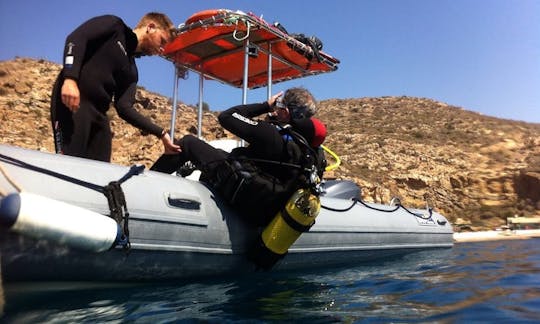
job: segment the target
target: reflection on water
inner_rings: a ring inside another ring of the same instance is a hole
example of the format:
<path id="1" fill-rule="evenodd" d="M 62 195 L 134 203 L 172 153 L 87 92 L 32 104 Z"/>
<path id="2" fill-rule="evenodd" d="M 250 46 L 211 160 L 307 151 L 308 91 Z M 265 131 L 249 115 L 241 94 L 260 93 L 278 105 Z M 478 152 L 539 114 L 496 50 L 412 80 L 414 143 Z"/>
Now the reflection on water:
<path id="1" fill-rule="evenodd" d="M 239 321 L 283 322 L 288 321 L 319 322 L 438 322 L 503 321 L 538 322 L 540 310 L 540 239 L 458 244 L 452 249 L 420 252 L 387 262 L 344 269 L 331 269 L 309 273 L 294 273 L 282 274 L 260 273 L 248 277 L 191 283 L 105 287 L 100 287 L 40 293 L 20 290 L 15 287 L 6 287 L 7 304 L 4 320 L 25 323 L 50 322 L 169 322 L 177 320 L 194 320 L 206 322 Z"/>

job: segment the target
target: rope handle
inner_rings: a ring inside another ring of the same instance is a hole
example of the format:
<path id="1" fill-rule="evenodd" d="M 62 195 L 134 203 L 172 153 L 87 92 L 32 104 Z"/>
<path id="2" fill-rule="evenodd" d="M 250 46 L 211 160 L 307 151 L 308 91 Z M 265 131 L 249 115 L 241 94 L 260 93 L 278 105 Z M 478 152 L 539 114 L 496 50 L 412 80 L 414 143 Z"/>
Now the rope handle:
<path id="1" fill-rule="evenodd" d="M 246 26 L 246 33 L 243 37 L 239 37 L 237 36 L 238 28 L 238 21 L 241 19 L 237 20 L 236 21 L 236 27 L 233 33 L 233 38 L 237 41 L 241 41 L 245 40 L 249 37 L 251 25 L 249 21 L 244 21 L 244 22 Z"/>

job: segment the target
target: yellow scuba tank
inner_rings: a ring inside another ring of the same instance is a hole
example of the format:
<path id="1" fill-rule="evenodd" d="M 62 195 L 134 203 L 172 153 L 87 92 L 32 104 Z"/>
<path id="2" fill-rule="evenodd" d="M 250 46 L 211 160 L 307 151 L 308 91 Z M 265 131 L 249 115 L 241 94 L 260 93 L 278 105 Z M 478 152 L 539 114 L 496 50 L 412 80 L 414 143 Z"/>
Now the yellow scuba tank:
<path id="1" fill-rule="evenodd" d="M 299 237 L 303 232 L 307 232 L 315 222 L 320 210 L 320 198 L 308 189 L 298 189 L 287 202 L 285 206 L 274 218 L 263 231 L 260 238 L 261 242 L 256 256 L 252 256 L 257 265 L 263 268 L 268 269 L 272 267 L 275 263 L 285 255 L 290 247 Z"/>

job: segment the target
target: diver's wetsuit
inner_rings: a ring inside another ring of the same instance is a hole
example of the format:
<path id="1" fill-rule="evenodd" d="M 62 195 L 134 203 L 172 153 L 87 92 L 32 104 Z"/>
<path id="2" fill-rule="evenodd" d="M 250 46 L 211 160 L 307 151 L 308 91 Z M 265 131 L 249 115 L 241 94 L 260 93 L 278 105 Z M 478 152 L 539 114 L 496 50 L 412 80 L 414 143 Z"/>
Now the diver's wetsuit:
<path id="1" fill-rule="evenodd" d="M 178 166 L 189 160 L 199 168 L 204 168 L 229 157 L 235 157 L 240 154 L 251 159 L 260 159 L 285 162 L 288 153 L 285 147 L 287 144 L 277 126 L 265 121 L 258 121 L 251 119 L 270 111 L 268 102 L 235 106 L 220 113 L 219 120 L 222 127 L 251 144 L 247 147 L 234 149 L 230 155 L 191 135 L 187 135 L 175 143 L 181 145 L 182 153 L 173 155 L 164 155 L 152 166 L 153 170 L 170 173 L 178 169 Z M 277 166 L 273 164 L 261 163 L 260 167 L 265 171 L 280 177 L 284 180 L 292 176 L 281 166 Z"/>
<path id="2" fill-rule="evenodd" d="M 137 46 L 137 36 L 119 17 L 108 15 L 93 18 L 82 24 L 67 37 L 63 57 L 63 68 L 54 85 L 51 101 L 51 118 L 57 154 L 59 153 L 105 161 L 110 161 L 112 134 L 106 113 L 113 98 L 118 115 L 132 125 L 146 132 L 160 137 L 163 130 L 133 108 L 138 78 L 138 73 L 135 61 L 135 50 Z M 61 101 L 61 88 L 65 78 L 76 80 L 80 91 L 80 108 L 73 114 Z"/>
<path id="3" fill-rule="evenodd" d="M 222 112 L 219 116 L 219 122 L 227 130 L 248 142 L 249 146 L 236 148 L 229 153 L 216 148 L 192 135 L 187 135 L 177 142 L 183 150 L 180 154 L 169 155 L 163 154 L 150 169 L 152 170 L 169 173 L 178 169 L 180 165 L 189 160 L 201 171 L 201 180 L 207 182 L 225 197 L 233 194 L 235 182 L 230 166 L 239 161 L 241 171 L 250 174 L 250 180 L 245 182 L 245 189 L 238 192 L 236 202 L 232 203 L 233 207 L 250 222 L 260 225 L 268 223 L 282 207 L 293 192 L 297 189 L 300 172 L 299 168 L 292 168 L 286 164 L 300 164 L 303 154 L 298 145 L 282 135 L 278 126 L 266 121 L 257 121 L 252 118 L 268 112 L 272 109 L 267 103 L 262 103 L 236 106 Z"/>

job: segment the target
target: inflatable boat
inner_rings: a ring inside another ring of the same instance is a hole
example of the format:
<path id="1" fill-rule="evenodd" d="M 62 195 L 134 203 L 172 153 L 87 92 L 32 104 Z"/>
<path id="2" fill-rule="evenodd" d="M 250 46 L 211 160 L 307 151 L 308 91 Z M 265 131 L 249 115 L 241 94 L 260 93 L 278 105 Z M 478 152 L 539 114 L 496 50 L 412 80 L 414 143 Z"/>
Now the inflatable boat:
<path id="1" fill-rule="evenodd" d="M 90 160 L 0 145 L 0 162 L 4 175 L 0 180 L 0 186 L 6 194 L 0 202 L 0 250 L 4 282 L 30 280 L 73 281 L 90 280 L 159 280 L 221 275 L 255 271 L 258 267 L 247 259 L 247 252 L 260 241 L 260 229 L 247 225 L 214 193 L 202 183 L 177 176 Z M 297 239 L 272 270 L 314 269 L 322 267 L 352 265 L 424 249 L 453 247 L 453 234 L 451 225 L 443 216 L 430 209 L 408 209 L 400 205 L 381 205 L 361 202 L 356 184 L 345 181 L 328 181 L 320 198 L 321 209 L 314 225 Z M 109 217 L 113 212 L 106 191 L 111 183 L 119 185 L 125 203 L 122 223 Z M 122 233 L 129 236 L 129 246 L 125 244 Z"/>
<path id="2" fill-rule="evenodd" d="M 31 281 L 143 281 L 187 279 L 247 273 L 259 270 L 282 271 L 353 265 L 421 250 L 450 248 L 454 244 L 452 227 L 445 217 L 431 208 L 413 209 L 403 206 L 397 200 L 385 205 L 362 202 L 359 188 L 351 181 L 328 180 L 320 182 L 316 218 L 306 227 L 299 229 L 285 222 L 281 225 L 288 229 L 284 239 L 277 234 L 273 239 L 289 241 L 277 259 L 264 263 L 265 228 L 258 228 L 247 224 L 215 193 L 195 177 L 184 177 L 145 170 L 143 166 L 125 166 L 20 148 L 0 144 L 0 248 L 1 272 L 4 282 Z M 177 38 L 165 47 L 164 58 L 173 62 L 178 79 L 187 69 L 200 74 L 201 92 L 203 80 L 211 79 L 246 90 L 296 78 L 334 71 L 340 61 L 322 51 L 316 39 L 290 35 L 280 26 L 268 23 L 252 14 L 226 10 L 210 10 L 195 14 L 179 27 Z M 170 134 L 174 136 L 175 117 L 173 108 Z M 212 143 L 219 147 L 225 141 Z"/>

